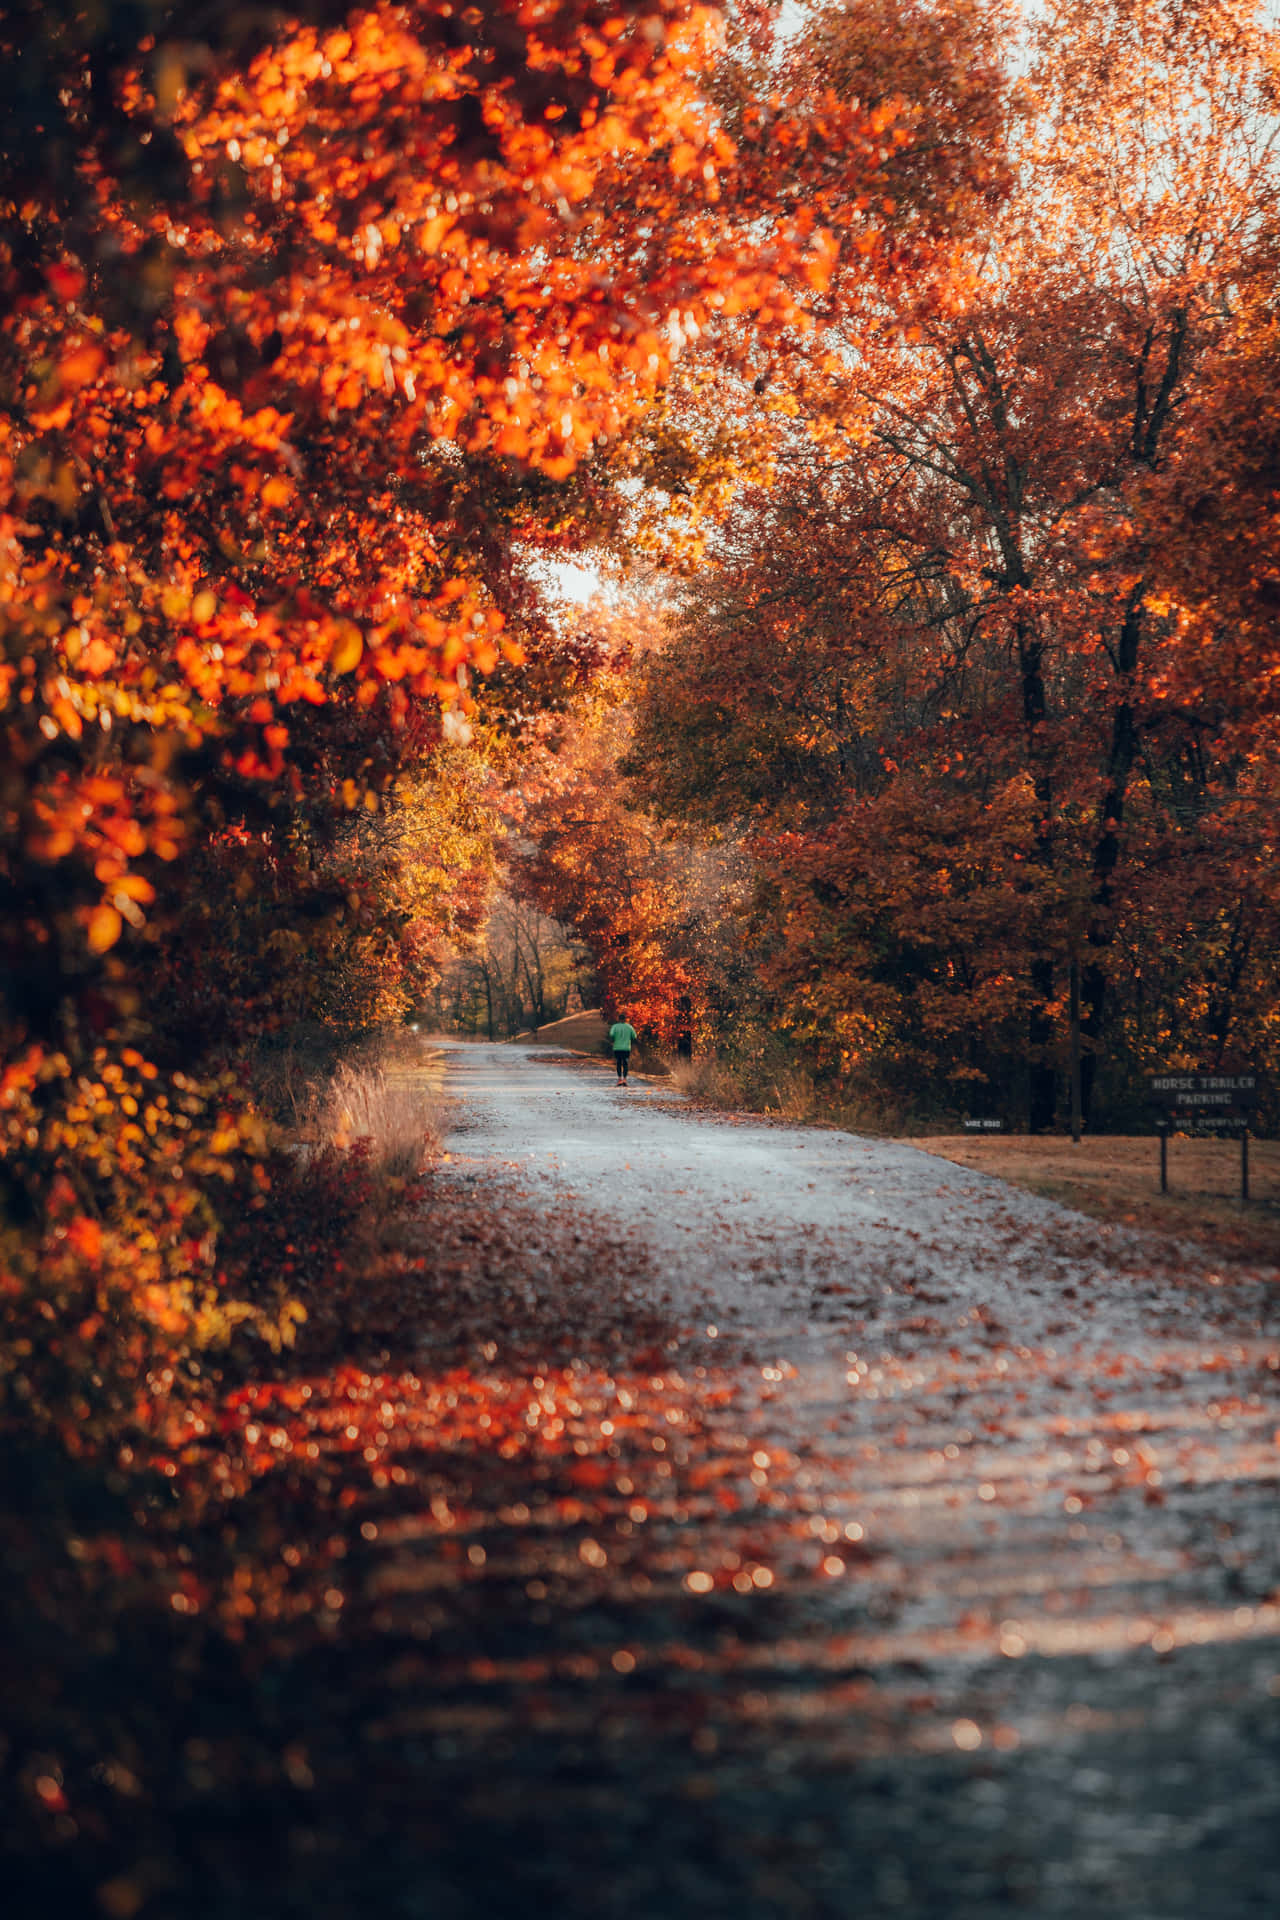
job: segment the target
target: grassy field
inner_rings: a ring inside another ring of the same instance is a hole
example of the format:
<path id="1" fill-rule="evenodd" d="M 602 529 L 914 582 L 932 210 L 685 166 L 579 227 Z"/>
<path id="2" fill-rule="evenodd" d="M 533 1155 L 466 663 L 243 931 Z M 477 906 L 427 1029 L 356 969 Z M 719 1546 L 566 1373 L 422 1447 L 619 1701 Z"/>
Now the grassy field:
<path id="1" fill-rule="evenodd" d="M 975 1168 L 1103 1220 L 1124 1223 L 1193 1240 L 1229 1261 L 1268 1260 L 1280 1263 L 1280 1141 L 1249 1141 L 1250 1202 L 1240 1201 L 1240 1145 L 1238 1140 L 1172 1136 L 1168 1148 L 1169 1193 L 1159 1192 L 1159 1142 L 1156 1136 L 1096 1136 L 1075 1145 L 1066 1137 L 963 1135 L 913 1138 L 910 1144 L 965 1166 Z"/>

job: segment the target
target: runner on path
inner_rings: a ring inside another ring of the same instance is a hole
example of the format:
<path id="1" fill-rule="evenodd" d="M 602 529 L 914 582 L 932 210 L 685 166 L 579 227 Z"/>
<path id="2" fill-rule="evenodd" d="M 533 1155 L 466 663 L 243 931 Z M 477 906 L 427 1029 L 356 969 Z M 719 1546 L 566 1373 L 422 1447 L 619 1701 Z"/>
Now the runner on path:
<path id="1" fill-rule="evenodd" d="M 613 1051 L 619 1085 L 627 1085 L 631 1049 L 637 1037 L 636 1031 L 625 1018 L 620 1016 L 609 1029 L 609 1044 Z"/>

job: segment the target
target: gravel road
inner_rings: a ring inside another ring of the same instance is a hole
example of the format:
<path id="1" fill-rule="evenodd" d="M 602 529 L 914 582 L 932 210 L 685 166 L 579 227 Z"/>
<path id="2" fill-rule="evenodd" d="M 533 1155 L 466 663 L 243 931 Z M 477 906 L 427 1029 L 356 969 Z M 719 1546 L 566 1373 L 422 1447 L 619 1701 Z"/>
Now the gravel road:
<path id="1" fill-rule="evenodd" d="M 461 1689 L 472 1716 L 415 1722 L 477 1799 L 452 1839 L 436 1912 L 470 1912 L 481 1895 L 512 1916 L 562 1909 L 643 1920 L 700 1915 L 1114 1916 L 1137 1920 L 1237 1920 L 1280 1912 L 1280 1573 L 1277 1277 L 1093 1221 L 897 1143 L 699 1113 L 653 1081 L 617 1088 L 606 1062 L 460 1043 L 446 1050 L 453 1118 L 448 1179 L 527 1222 L 529 1288 L 510 1313 L 555 1308 L 567 1218 L 618 1254 L 595 1259 L 597 1296 L 661 1319 L 663 1338 L 625 1368 L 576 1357 L 572 1316 L 530 1399 L 529 1430 L 545 1436 L 539 1506 L 475 1521 L 487 1587 L 482 1680 Z M 402 1564 L 388 1582 L 389 1604 L 414 1609 L 422 1596 Z M 495 1341 L 492 1382 L 509 1387 Z"/>

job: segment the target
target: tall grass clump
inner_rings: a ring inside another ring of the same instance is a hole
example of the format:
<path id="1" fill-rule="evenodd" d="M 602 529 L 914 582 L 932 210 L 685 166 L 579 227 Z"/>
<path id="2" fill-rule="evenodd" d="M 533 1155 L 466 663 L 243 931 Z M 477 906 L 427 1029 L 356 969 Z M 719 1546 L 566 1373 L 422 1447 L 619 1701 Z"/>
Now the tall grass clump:
<path id="1" fill-rule="evenodd" d="M 676 1086 L 689 1097 L 719 1109 L 760 1112 L 799 1124 L 814 1117 L 821 1100 L 814 1078 L 780 1037 L 760 1028 L 746 1028 L 731 1047 L 672 1064 L 672 1077 Z"/>
<path id="2" fill-rule="evenodd" d="M 329 1081 L 318 1114 L 321 1142 L 342 1149 L 358 1141 L 367 1142 L 368 1159 L 374 1175 L 404 1180 L 414 1179 L 441 1152 L 443 1133 L 437 1099 L 422 1076 L 397 1069 L 377 1053 L 368 1056 L 340 1060 Z"/>
<path id="3" fill-rule="evenodd" d="M 411 1028 L 388 1028 L 343 1044 L 321 1029 L 299 1029 L 282 1041 L 260 1051 L 250 1064 L 255 1096 L 266 1117 L 309 1157 L 326 1150 L 344 1152 L 358 1145 L 367 1169 L 375 1178 L 405 1181 L 416 1178 L 441 1153 L 444 1129 L 441 1089 L 443 1076 L 438 1057 Z"/>

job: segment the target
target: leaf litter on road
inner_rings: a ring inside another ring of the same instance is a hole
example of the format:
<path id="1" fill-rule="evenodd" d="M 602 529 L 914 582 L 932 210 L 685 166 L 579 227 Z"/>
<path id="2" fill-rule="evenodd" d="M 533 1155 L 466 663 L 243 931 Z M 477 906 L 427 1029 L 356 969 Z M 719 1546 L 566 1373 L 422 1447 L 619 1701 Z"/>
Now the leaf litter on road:
<path id="1" fill-rule="evenodd" d="M 49 1589 L 37 1753 L 16 1739 L 31 1824 L 25 1867 L 111 1913 L 137 1888 L 139 1912 L 346 1914 L 368 1897 L 423 1915 L 587 1910 L 635 1920 L 705 1912 L 847 1915 L 853 1874 L 863 1911 L 1076 1916 L 1084 1888 L 1124 1916 L 1243 1915 L 1275 1885 L 1280 1573 L 1275 1518 L 1279 1349 L 1266 1274 L 1214 1288 L 1192 1271 L 1143 1266 L 1142 1243 L 978 1186 L 914 1195 L 900 1168 L 881 1167 L 888 1227 L 827 1207 L 796 1228 L 766 1194 L 766 1224 L 741 1196 L 749 1130 L 722 1131 L 728 1162 L 682 1151 L 681 1251 L 656 1228 L 677 1204 L 658 1147 L 695 1116 L 634 1112 L 624 1125 L 637 1190 L 621 1215 L 602 1199 L 583 1133 L 612 1165 L 619 1139 L 560 1113 L 554 1171 L 528 1192 L 529 1140 L 516 1124 L 495 1156 L 485 1131 L 510 1094 L 467 1096 L 475 1124 L 373 1261 L 318 1288 L 299 1348 L 209 1396 L 187 1427 L 128 1477 L 129 1514 L 76 1533 Z M 222 1838 L 261 1825 L 251 1898 Z M 522 1076 L 530 1112 L 556 1068 L 531 1061 Z"/>

